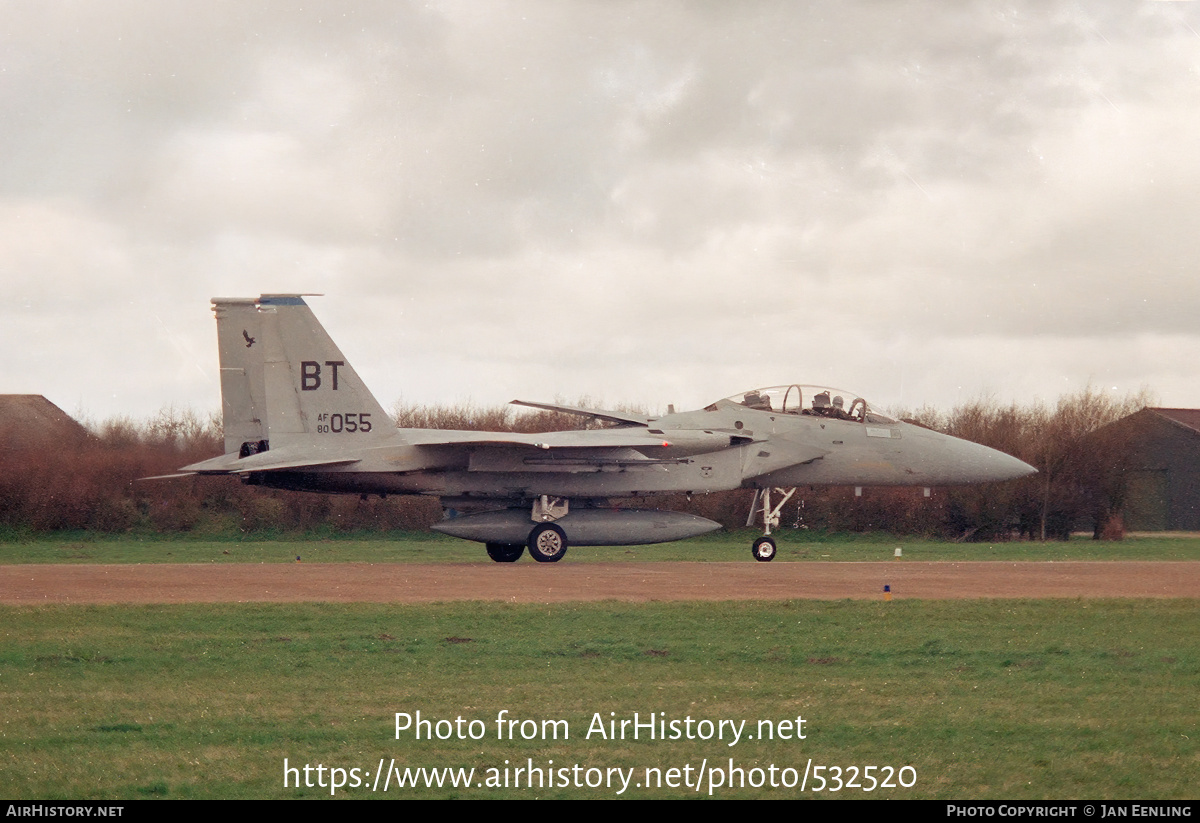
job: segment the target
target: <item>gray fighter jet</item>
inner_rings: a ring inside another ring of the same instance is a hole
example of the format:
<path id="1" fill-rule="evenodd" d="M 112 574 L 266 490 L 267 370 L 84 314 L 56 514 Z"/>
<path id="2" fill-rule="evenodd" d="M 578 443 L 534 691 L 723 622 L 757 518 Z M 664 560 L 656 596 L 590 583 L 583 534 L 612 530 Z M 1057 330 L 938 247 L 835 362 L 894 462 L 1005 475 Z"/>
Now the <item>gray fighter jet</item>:
<path id="1" fill-rule="evenodd" d="M 770 535 L 784 504 L 799 485 L 938 486 L 1011 480 L 1036 471 L 1026 463 L 990 448 L 891 419 L 854 394 L 829 388 L 793 384 L 742 392 L 698 410 L 657 416 L 521 401 L 515 404 L 585 416 L 609 424 L 604 429 L 533 434 L 396 428 L 299 294 L 212 300 L 217 320 L 226 455 L 181 468 L 184 474 L 237 475 L 247 484 L 326 493 L 435 495 L 452 515 L 434 527 L 443 533 L 486 544 L 488 555 L 497 562 L 514 562 L 527 549 L 537 562 L 556 562 L 570 545 L 633 545 L 679 540 L 720 528 L 716 522 L 681 512 L 614 507 L 613 501 L 663 494 L 696 494 L 743 488 L 756 490 L 747 526 L 761 518 L 764 533 L 751 546 L 755 560 L 773 560 L 777 547 Z"/>

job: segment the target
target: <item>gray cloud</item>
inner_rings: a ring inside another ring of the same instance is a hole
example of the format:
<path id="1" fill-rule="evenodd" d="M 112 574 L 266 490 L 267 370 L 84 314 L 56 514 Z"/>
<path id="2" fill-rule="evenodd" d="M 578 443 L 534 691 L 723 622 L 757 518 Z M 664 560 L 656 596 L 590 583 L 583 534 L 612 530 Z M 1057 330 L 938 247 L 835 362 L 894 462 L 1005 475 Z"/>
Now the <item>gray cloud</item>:
<path id="1" fill-rule="evenodd" d="M 698 404 L 757 383 L 825 380 L 893 402 L 949 404 L 985 390 L 1000 397 L 1053 396 L 1096 379 L 1133 390 L 1148 382 L 1172 405 L 1200 405 L 1192 375 L 1175 360 L 1195 347 L 1197 226 L 1200 15 L 1187 3 L 870 4 L 412 3 L 84 3 L 50 2 L 9 8 L 0 38 L 0 267 L 9 298 L 0 307 L 0 342 L 19 355 L 5 390 L 40 392 L 99 413 L 149 413 L 164 403 L 216 405 L 209 296 L 267 291 L 327 291 L 317 310 L 386 402 L 590 395 L 616 402 Z"/>

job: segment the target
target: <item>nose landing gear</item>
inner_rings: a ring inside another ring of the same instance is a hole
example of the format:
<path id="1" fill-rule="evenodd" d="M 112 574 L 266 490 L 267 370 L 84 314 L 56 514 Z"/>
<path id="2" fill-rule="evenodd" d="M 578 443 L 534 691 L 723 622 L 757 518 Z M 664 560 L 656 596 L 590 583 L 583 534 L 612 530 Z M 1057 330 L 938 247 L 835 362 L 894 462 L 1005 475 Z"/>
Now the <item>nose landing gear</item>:
<path id="1" fill-rule="evenodd" d="M 755 560 L 762 562 L 770 562 L 775 556 L 777 551 L 776 542 L 770 537 L 764 536 L 755 540 L 752 545 L 752 553 Z"/>
<path id="2" fill-rule="evenodd" d="M 756 490 L 747 521 L 747 527 L 753 526 L 757 516 L 761 513 L 763 521 L 764 535 L 752 543 L 752 555 L 757 562 L 769 562 L 776 556 L 777 548 L 775 541 L 770 537 L 771 529 L 779 526 L 781 509 L 795 493 L 796 489 L 775 488 L 776 493 L 782 495 L 777 505 L 771 506 L 771 487 Z"/>

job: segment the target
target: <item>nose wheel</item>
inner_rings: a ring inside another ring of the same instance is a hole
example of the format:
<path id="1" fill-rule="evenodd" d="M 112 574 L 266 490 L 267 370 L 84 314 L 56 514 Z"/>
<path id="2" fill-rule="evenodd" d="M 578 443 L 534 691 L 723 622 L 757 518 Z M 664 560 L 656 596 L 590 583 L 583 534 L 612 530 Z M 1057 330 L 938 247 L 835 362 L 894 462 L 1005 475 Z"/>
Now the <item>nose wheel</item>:
<path id="1" fill-rule="evenodd" d="M 768 562 L 774 559 L 777 552 L 776 542 L 770 537 L 764 536 L 755 540 L 752 546 L 752 552 L 754 559 L 760 562 Z"/>
<path id="2" fill-rule="evenodd" d="M 752 545 L 752 555 L 758 562 L 769 562 L 776 556 L 777 550 L 775 541 L 770 537 L 771 529 L 779 525 L 781 512 L 785 503 L 796 493 L 796 488 L 787 489 L 781 488 L 774 489 L 781 497 L 776 505 L 772 506 L 771 499 L 771 487 L 756 490 L 747 521 L 746 526 L 751 527 L 760 513 L 762 517 L 764 532 L 763 536 L 755 540 Z"/>

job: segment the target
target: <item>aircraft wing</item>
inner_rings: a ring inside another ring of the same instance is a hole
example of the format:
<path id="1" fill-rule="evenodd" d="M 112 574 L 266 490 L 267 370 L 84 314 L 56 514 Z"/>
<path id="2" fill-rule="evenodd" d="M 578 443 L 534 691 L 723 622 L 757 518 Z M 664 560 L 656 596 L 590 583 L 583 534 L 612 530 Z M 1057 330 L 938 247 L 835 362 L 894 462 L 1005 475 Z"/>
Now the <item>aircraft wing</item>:
<path id="1" fill-rule="evenodd" d="M 564 472 L 569 473 L 602 471 L 615 469 L 656 470 L 663 466 L 687 462 L 680 458 L 654 458 L 632 448 L 606 448 L 602 449 L 561 449 L 546 453 L 500 449 L 485 449 L 473 451 L 469 459 L 468 472 Z"/>
<path id="2" fill-rule="evenodd" d="M 618 411 L 591 409 L 564 405 L 518 400 L 510 401 L 510 404 L 577 415 L 621 424 L 647 426 L 652 419 L 644 415 Z"/>
<path id="3" fill-rule="evenodd" d="M 437 430 L 411 430 L 404 432 L 409 445 L 421 446 L 505 447 L 509 448 L 566 449 L 652 448 L 671 446 L 671 434 L 650 434 L 645 429 L 618 428 L 602 430 L 582 431 L 560 431 L 534 434 Z"/>
<path id="4" fill-rule="evenodd" d="M 469 471 L 510 472 L 551 471 L 575 472 L 614 469 L 648 469 L 687 462 L 687 455 L 723 450 L 730 446 L 729 434 L 688 430 L 654 431 L 639 427 L 619 427 L 611 429 L 584 431 L 561 431 L 535 434 L 424 430 L 406 431 L 406 450 L 428 449 L 433 455 L 446 448 L 467 451 Z M 378 449 L 386 454 L 388 446 Z"/>
<path id="5" fill-rule="evenodd" d="M 236 454 L 228 454 L 183 467 L 177 476 L 246 474 L 251 472 L 302 471 L 349 466 L 377 456 L 387 460 L 396 450 L 404 454 L 405 470 L 421 468 L 420 458 L 413 462 L 412 450 L 431 449 L 431 454 L 447 448 L 470 453 L 472 470 L 527 470 L 527 466 L 538 465 L 545 471 L 557 465 L 571 472 L 575 466 L 650 466 L 677 462 L 677 458 L 658 459 L 653 452 L 673 446 L 669 436 L 652 434 L 643 428 L 617 428 L 597 431 L 561 431 L 537 434 L 436 430 L 409 430 L 404 444 L 391 443 L 347 453 L 334 450 L 305 451 L 292 449 L 272 450 L 241 458 Z"/>

